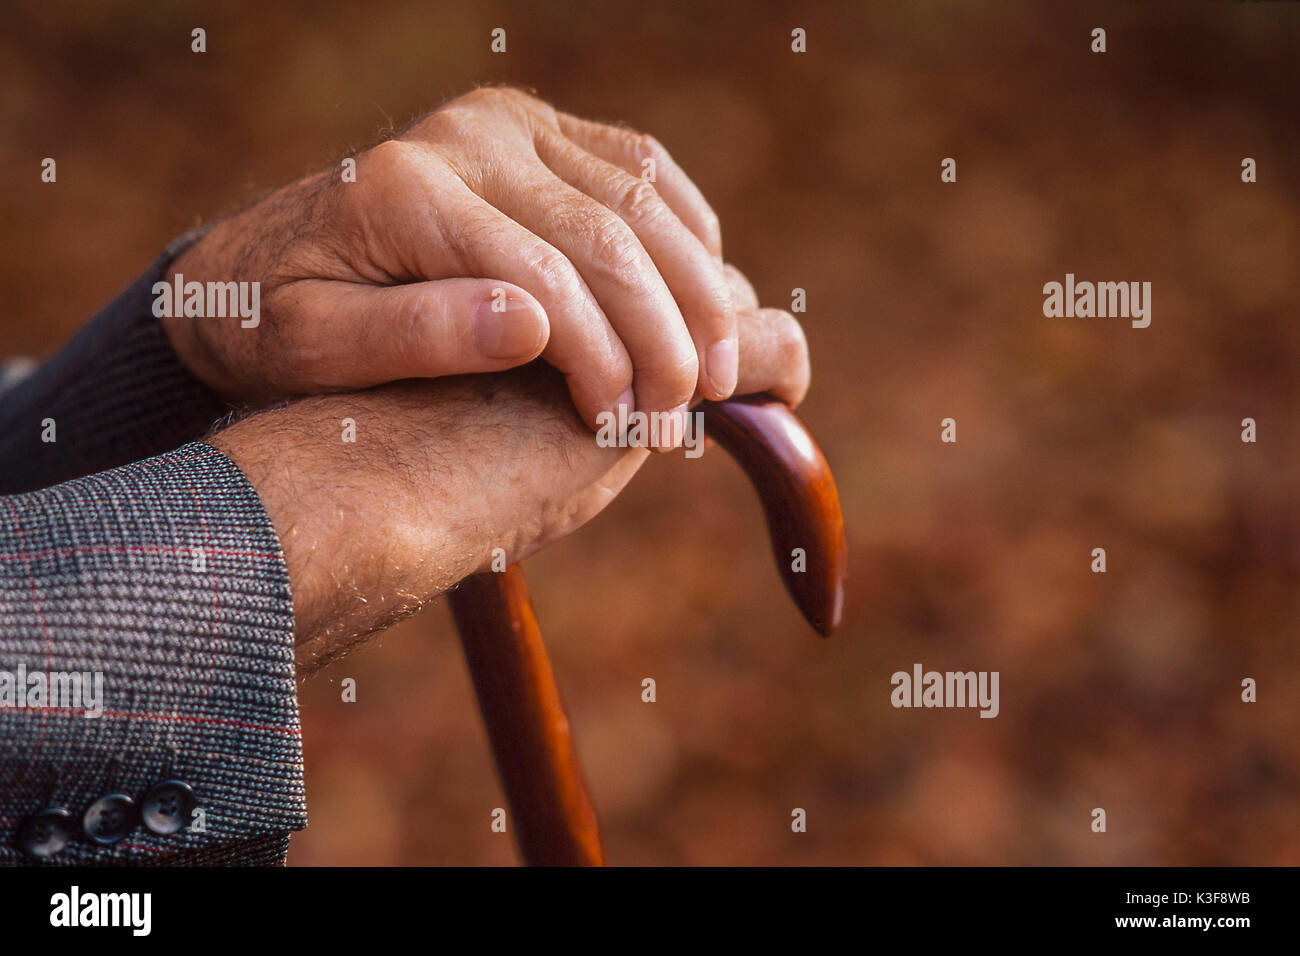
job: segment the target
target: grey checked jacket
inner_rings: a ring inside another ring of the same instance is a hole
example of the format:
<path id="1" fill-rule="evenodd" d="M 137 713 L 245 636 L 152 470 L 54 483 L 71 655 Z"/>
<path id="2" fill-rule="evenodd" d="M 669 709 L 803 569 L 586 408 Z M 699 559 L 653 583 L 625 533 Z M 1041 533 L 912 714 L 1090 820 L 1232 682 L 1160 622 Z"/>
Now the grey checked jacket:
<path id="1" fill-rule="evenodd" d="M 0 864 L 282 865 L 291 831 L 306 826 L 289 580 L 278 538 L 254 490 L 230 459 L 198 440 L 229 410 L 185 370 L 152 314 L 152 286 L 196 232 L 175 241 L 152 267 L 90 322 L 59 354 L 16 381 L 0 375 Z M 72 673 L 102 676 L 102 701 L 98 708 L 71 706 L 51 689 Z"/>

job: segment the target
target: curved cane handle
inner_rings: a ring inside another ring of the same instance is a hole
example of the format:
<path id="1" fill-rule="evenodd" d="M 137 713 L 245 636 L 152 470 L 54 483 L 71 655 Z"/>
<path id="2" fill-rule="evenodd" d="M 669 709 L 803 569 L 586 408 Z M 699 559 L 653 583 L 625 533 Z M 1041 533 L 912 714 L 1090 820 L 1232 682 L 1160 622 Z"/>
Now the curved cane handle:
<path id="1" fill-rule="evenodd" d="M 488 573 L 471 576 L 450 593 L 450 602 L 511 814 L 520 851 L 528 865 L 604 865 L 605 859 L 594 810 L 585 786 L 564 707 L 519 567 L 512 564 L 504 574 Z M 786 585 L 797 606 L 817 631 L 826 636 L 838 625 L 842 611 L 847 554 L 838 495 L 829 467 L 810 433 L 786 407 L 770 397 L 756 396 L 704 404 L 705 432 L 737 459 L 757 490 L 765 513 L 774 554 Z M 804 549 L 807 570 L 793 571 L 791 551 Z"/>
<path id="2" fill-rule="evenodd" d="M 719 403 L 703 402 L 705 434 L 727 450 L 742 466 L 758 493 L 765 515 L 774 557 L 790 596 L 810 624 L 823 636 L 829 636 L 841 621 L 847 566 L 847 549 L 839 498 L 830 468 L 810 432 L 786 405 L 766 396 L 748 396 Z M 806 570 L 794 570 L 793 551 L 802 549 L 806 562 Z"/>

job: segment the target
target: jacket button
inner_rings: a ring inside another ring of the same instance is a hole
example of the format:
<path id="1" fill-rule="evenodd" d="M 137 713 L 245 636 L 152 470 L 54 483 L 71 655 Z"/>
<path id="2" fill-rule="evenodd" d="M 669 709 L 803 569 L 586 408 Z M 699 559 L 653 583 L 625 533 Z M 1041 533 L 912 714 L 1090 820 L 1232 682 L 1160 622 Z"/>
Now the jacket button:
<path id="1" fill-rule="evenodd" d="M 196 800 L 192 787 L 182 781 L 173 779 L 160 782 L 149 791 L 142 804 L 142 819 L 145 827 L 156 834 L 166 835 L 178 832 L 189 824 Z"/>
<path id="2" fill-rule="evenodd" d="M 61 851 L 73 837 L 74 823 L 71 813 L 66 809 L 60 808 L 49 808 L 25 819 L 21 824 L 18 835 L 18 846 L 29 855 L 43 858 L 53 856 Z"/>
<path id="3" fill-rule="evenodd" d="M 103 845 L 113 844 L 124 838 L 135 823 L 135 803 L 129 796 L 119 793 L 110 793 L 100 798 L 87 809 L 83 818 L 83 829 L 85 834 L 91 841 Z"/>

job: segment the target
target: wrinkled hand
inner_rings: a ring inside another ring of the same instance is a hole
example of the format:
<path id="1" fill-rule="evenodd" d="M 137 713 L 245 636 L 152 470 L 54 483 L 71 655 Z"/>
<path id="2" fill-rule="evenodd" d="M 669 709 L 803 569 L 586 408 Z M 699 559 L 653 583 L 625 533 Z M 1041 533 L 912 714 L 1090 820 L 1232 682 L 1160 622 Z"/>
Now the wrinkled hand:
<path id="1" fill-rule="evenodd" d="M 678 410 L 697 393 L 717 400 L 732 394 L 738 378 L 736 313 L 722 265 L 718 220 L 698 190 L 661 146 L 649 136 L 568 116 L 517 90 L 484 88 L 450 101 L 403 132 L 356 157 L 356 182 L 345 182 L 338 167 L 292 184 L 218 225 L 171 266 L 188 281 L 260 281 L 261 321 L 249 329 L 237 318 L 164 318 L 163 323 L 182 361 L 225 398 L 256 405 L 275 398 L 366 387 L 406 378 L 495 371 L 523 364 L 540 354 L 564 375 L 575 406 L 589 426 L 621 403 L 646 412 Z"/>
<path id="2" fill-rule="evenodd" d="M 510 372 L 397 383 L 358 393 L 317 397 L 247 417 L 209 440 L 233 459 L 256 488 L 280 536 L 290 574 L 301 670 L 310 670 L 344 652 L 362 636 L 395 623 L 471 573 L 490 569 L 493 549 L 503 548 L 508 561 L 518 561 L 581 527 L 609 503 L 641 467 L 649 453 L 639 448 L 603 447 L 576 416 L 560 376 L 542 364 Z M 802 398 L 810 378 L 802 329 L 788 313 L 754 308 L 747 284 L 734 272 L 731 278 L 744 309 L 740 316 L 739 393 L 769 392 L 793 405 Z M 347 417 L 355 422 L 355 443 L 340 440 Z"/>

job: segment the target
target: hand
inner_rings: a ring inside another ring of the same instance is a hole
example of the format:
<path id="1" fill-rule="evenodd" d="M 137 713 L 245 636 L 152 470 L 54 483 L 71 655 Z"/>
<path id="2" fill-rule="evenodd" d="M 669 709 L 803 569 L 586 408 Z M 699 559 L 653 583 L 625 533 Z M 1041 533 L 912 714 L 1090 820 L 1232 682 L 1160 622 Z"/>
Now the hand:
<path id="1" fill-rule="evenodd" d="M 649 456 L 645 449 L 601 447 L 575 414 L 561 379 L 548 367 L 538 365 L 506 373 L 398 383 L 359 393 L 311 398 L 246 418 L 214 436 L 209 442 L 233 459 L 257 490 L 281 538 L 291 580 L 300 668 L 306 672 L 340 655 L 362 637 L 402 619 L 469 574 L 490 569 L 493 548 L 503 548 L 508 561 L 518 561 L 582 526 L 615 497 Z M 809 384 L 807 352 L 801 328 L 788 313 L 750 308 L 740 315 L 739 392 L 767 391 L 794 405 Z M 355 421 L 356 443 L 340 441 L 344 418 Z M 753 295 L 736 273 L 731 278 L 740 297 Z"/>
<path id="2" fill-rule="evenodd" d="M 450 101 L 401 133 L 356 157 L 356 182 L 344 183 L 337 167 L 290 185 L 220 224 L 172 264 L 186 281 L 259 281 L 261 313 L 257 327 L 244 328 L 239 318 L 163 318 L 164 325 L 182 361 L 225 398 L 250 404 L 290 396 L 365 387 L 406 378 L 503 370 L 541 355 L 564 374 L 575 405 L 588 426 L 621 403 L 646 412 L 676 410 L 696 394 L 725 399 L 737 385 L 736 313 L 723 271 L 718 220 L 697 189 L 656 141 L 645 135 L 568 116 L 517 90 L 484 88 Z M 653 185 L 641 176 L 653 169 Z"/>

